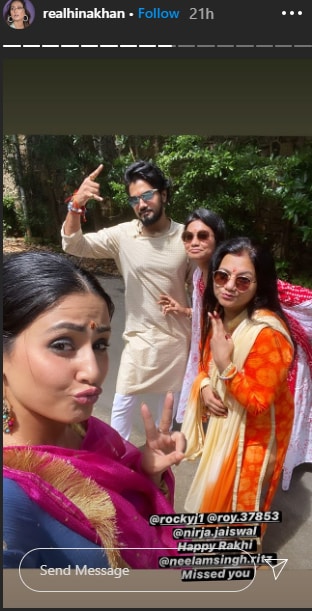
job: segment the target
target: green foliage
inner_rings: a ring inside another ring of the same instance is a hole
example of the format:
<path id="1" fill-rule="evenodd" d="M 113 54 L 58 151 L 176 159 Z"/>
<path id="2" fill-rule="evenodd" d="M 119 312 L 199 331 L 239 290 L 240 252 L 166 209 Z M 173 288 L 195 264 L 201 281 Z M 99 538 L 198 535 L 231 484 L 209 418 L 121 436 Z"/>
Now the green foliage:
<path id="1" fill-rule="evenodd" d="M 312 280 L 311 273 L 307 271 L 302 270 L 292 275 L 291 280 L 292 284 L 303 286 L 312 290 Z"/>
<path id="2" fill-rule="evenodd" d="M 284 160 L 284 166 L 279 179 L 279 184 L 277 188 L 278 195 L 282 202 L 284 214 L 283 217 L 291 222 L 299 234 L 303 242 L 312 243 L 312 147 L 308 147 L 301 151 Z"/>
<path id="3" fill-rule="evenodd" d="M 278 277 L 283 280 L 288 281 L 289 281 L 290 275 L 290 263 L 284 260 L 275 259 L 275 264 Z"/>
<path id="4" fill-rule="evenodd" d="M 3 198 L 3 233 L 5 237 L 15 237 L 22 236 L 24 232 L 23 213 L 22 215 L 21 209 L 16 207 L 15 197 L 6 195 Z"/>
<path id="5" fill-rule="evenodd" d="M 179 220 L 183 221 L 187 213 L 197 207 L 212 208 L 224 217 L 230 235 L 241 233 L 263 238 L 263 220 L 267 222 L 262 210 L 272 210 L 291 223 L 293 230 L 304 243 L 310 241 L 312 234 L 312 150 L 311 146 L 288 157 L 264 155 L 260 147 L 252 143 L 227 140 L 216 142 L 200 136 L 185 136 L 169 137 L 157 159 L 158 163 L 173 180 L 174 186 L 174 209 Z"/>
<path id="6" fill-rule="evenodd" d="M 107 136 L 84 135 L 48 136 L 4 136 L 4 169 L 10 172 L 23 196 L 23 202 L 6 202 L 4 213 L 4 230 L 13 234 L 27 230 L 29 236 L 56 243 L 60 242 L 60 226 L 66 215 L 65 201 L 77 188 L 85 177 L 101 163 L 105 166 L 98 178 L 101 193 L 104 198 L 103 206 L 90 202 L 84 231 L 92 231 L 106 224 L 118 222 L 128 218 L 130 213 L 123 181 L 124 169 L 136 159 L 153 160 L 172 181 L 172 195 L 168 212 L 172 218 L 183 223 L 188 213 L 198 207 L 212 208 L 225 219 L 229 236 L 243 234 L 266 241 L 272 247 L 276 257 L 280 277 L 290 280 L 302 270 L 311 268 L 312 216 L 312 138 L 303 139 L 292 154 L 270 154 L 270 138 L 234 137 L 228 138 L 193 135 L 161 136 L 157 135 L 135 136 L 118 134 Z"/>

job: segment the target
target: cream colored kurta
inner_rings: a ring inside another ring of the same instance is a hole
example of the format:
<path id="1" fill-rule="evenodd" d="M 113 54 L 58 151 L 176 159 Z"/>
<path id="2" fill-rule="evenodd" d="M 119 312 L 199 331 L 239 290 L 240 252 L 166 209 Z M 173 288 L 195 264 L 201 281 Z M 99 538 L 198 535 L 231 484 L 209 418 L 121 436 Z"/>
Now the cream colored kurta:
<path id="1" fill-rule="evenodd" d="M 125 286 L 125 328 L 123 334 L 125 345 L 122 353 L 116 387 L 116 392 L 123 394 L 137 394 L 144 391 L 159 393 L 163 393 L 169 390 L 176 392 L 181 390 L 190 344 L 191 330 L 191 322 L 187 317 L 173 314 L 164 316 L 161 306 L 157 304 L 160 294 L 167 293 L 184 306 L 190 305 L 190 297 L 192 290 L 192 275 L 195 267 L 187 258 L 181 235 L 184 228 L 182 224 L 172 221 L 168 231 L 158 236 L 150 237 L 141 235 L 142 224 L 138 219 L 94 232 L 83 234 L 81 230 L 67 237 L 62 229 L 62 247 L 65 252 L 80 257 L 99 258 L 113 258 L 124 280 Z"/>

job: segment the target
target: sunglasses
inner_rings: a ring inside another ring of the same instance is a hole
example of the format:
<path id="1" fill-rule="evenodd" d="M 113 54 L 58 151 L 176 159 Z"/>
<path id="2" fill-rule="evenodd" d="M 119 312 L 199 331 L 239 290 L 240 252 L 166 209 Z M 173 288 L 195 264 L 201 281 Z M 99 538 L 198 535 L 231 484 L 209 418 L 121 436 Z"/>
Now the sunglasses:
<path id="1" fill-rule="evenodd" d="M 201 230 L 194 234 L 189 231 L 184 231 L 182 234 L 182 239 L 183 241 L 188 243 L 192 241 L 195 236 L 200 241 L 204 241 L 208 239 L 209 239 L 210 235 L 211 235 L 209 231 Z"/>
<path id="2" fill-rule="evenodd" d="M 225 286 L 228 282 L 232 275 L 232 274 L 224 270 L 217 270 L 213 272 L 213 276 L 214 282 L 216 286 L 221 287 Z M 243 292 L 247 291 L 252 283 L 256 283 L 256 280 L 251 280 L 249 277 L 241 275 L 235 277 L 235 287 L 239 292 Z"/>
<path id="3" fill-rule="evenodd" d="M 151 200 L 156 192 L 159 190 L 157 189 L 153 189 L 145 192 L 138 196 L 129 196 L 128 201 L 129 205 L 134 206 L 135 206 L 140 203 L 141 198 L 145 203 Z"/>

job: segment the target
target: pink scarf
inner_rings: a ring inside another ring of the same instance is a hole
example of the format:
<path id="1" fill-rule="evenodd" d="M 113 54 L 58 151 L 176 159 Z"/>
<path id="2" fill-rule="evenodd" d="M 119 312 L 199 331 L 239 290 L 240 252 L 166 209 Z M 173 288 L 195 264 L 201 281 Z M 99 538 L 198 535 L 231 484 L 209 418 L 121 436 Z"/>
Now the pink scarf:
<path id="1" fill-rule="evenodd" d="M 142 548 L 137 550 L 125 549 L 121 551 L 122 557 L 131 568 L 158 568 L 158 556 L 177 554 L 170 527 L 150 526 L 149 516 L 155 514 L 175 514 L 172 504 L 143 472 L 141 466 L 141 452 L 133 445 L 126 441 L 111 427 L 95 417 L 91 417 L 87 422 L 87 431 L 80 450 L 67 449 L 53 446 L 13 446 L 4 448 L 4 465 L 4 475 L 18 483 L 32 500 L 53 517 L 81 535 L 100 546 L 104 546 L 97 531 L 83 512 L 71 501 L 71 478 L 65 478 L 67 492 L 62 492 L 42 476 L 45 467 L 56 471 L 69 466 L 79 477 L 83 476 L 83 491 L 84 503 L 88 503 L 88 487 L 94 483 L 107 493 L 115 509 L 117 545 L 122 548 Z M 27 456 L 43 459 L 43 469 L 31 470 Z M 170 499 L 173 497 L 174 479 L 170 470 L 165 473 L 164 478 L 169 490 Z M 20 452 L 23 467 L 13 468 L 14 462 Z"/>

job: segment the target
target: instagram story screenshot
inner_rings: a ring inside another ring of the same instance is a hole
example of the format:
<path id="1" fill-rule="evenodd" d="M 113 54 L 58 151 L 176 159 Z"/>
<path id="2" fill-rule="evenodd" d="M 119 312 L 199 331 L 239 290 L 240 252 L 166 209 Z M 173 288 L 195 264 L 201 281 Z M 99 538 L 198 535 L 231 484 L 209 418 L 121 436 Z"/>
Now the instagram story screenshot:
<path id="1" fill-rule="evenodd" d="M 3 191 L 3 608 L 311 608 L 312 438 L 312 4 L 307 0 L 244 1 L 110 0 L 103 5 L 80 0 L 8 0 L 2 4 L 1 35 Z"/>

